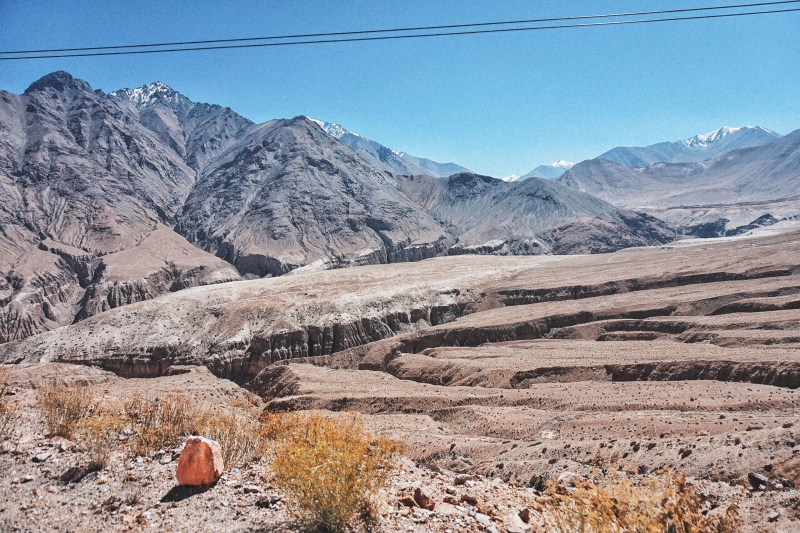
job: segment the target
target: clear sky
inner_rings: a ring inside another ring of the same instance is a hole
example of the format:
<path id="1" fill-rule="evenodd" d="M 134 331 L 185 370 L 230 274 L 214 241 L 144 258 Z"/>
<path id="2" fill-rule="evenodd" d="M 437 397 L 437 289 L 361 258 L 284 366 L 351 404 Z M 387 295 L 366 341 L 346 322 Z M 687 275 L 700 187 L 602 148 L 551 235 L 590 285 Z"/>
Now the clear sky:
<path id="1" fill-rule="evenodd" d="M 256 122 L 302 114 L 339 124 L 392 148 L 443 162 L 454 162 L 495 177 L 525 173 L 536 166 L 559 159 L 577 161 L 593 157 L 613 147 L 681 139 L 724 126 L 759 125 L 785 134 L 800 127 L 800 13 L 728 19 L 396 41 L 112 57 L 0 62 L 0 88 L 18 93 L 47 72 L 64 69 L 106 91 L 161 80 L 192 99 L 225 105 Z M 419 0 L 165 1 L 83 1 L 0 0 L 0 50 L 8 50 L 220 38 L 487 21 L 731 4 L 736 1 L 702 0 L 515 0 Z"/>

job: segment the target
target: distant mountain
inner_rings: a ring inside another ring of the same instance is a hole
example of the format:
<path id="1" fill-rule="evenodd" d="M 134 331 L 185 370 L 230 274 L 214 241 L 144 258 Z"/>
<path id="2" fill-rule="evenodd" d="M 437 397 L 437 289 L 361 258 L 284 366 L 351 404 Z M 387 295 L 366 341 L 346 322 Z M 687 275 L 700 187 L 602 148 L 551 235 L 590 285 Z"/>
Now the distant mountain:
<path id="1" fill-rule="evenodd" d="M 550 180 L 534 178 L 512 183 L 471 173 L 461 173 L 445 178 L 434 178 L 426 176 L 397 177 L 398 186 L 412 199 L 445 224 L 457 242 L 447 253 L 526 254 L 559 253 L 593 253 L 616 250 L 622 247 L 664 243 L 674 239 L 674 231 L 659 221 L 630 212 L 625 212 L 604 201 L 586 194 L 570 190 Z"/>
<path id="2" fill-rule="evenodd" d="M 696 163 L 660 163 L 644 168 L 633 168 L 599 158 L 582 162 L 571 169 L 557 181 L 561 185 L 596 196 L 616 205 L 633 208 L 656 207 L 701 206 L 722 204 L 729 205 L 783 200 L 800 198 L 800 129 L 765 145 L 734 150 L 710 160 Z"/>
<path id="3" fill-rule="evenodd" d="M 559 160 L 550 164 L 538 166 L 530 172 L 520 177 L 515 177 L 512 179 L 507 179 L 504 181 L 523 181 L 533 177 L 554 180 L 558 178 L 575 165 L 574 164 L 563 160 Z"/>
<path id="4" fill-rule="evenodd" d="M 761 127 L 751 127 L 747 126 L 738 128 L 723 127 L 712 132 L 676 142 L 663 142 L 644 147 L 617 147 L 597 157 L 629 167 L 645 167 L 658 163 L 690 163 L 704 161 L 740 148 L 761 146 L 779 139 L 781 135 Z"/>
<path id="5" fill-rule="evenodd" d="M 321 127 L 329 134 L 354 151 L 374 167 L 398 175 L 417 175 L 422 174 L 437 177 L 444 177 L 461 172 L 470 172 L 465 167 L 452 163 L 440 163 L 427 159 L 418 157 L 402 152 L 397 152 L 363 136 L 349 131 L 338 124 L 311 119 Z"/>
<path id="6" fill-rule="evenodd" d="M 198 246 L 230 262 L 242 273 L 259 276 L 278 275 L 315 262 L 326 268 L 424 259 L 441 253 L 448 246 L 449 236 L 441 225 L 400 191 L 390 175 L 374 168 L 310 120 L 302 116 L 287 120 L 275 120 L 255 126 L 217 158 L 202 174 L 179 215 L 176 230 Z"/>

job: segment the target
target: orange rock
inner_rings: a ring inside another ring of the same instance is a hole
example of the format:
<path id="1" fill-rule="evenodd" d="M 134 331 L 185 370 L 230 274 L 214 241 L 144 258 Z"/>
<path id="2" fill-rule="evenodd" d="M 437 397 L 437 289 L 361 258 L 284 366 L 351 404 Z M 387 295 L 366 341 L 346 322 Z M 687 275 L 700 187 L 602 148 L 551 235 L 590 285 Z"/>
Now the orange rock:
<path id="1" fill-rule="evenodd" d="M 419 507 L 429 510 L 434 510 L 435 506 L 434 500 L 424 493 L 420 488 L 416 488 L 413 497 L 414 500 Z"/>
<path id="2" fill-rule="evenodd" d="M 460 504 L 459 500 L 452 496 L 445 496 L 443 499 L 444 503 L 451 504 L 449 505 L 455 506 Z"/>
<path id="3" fill-rule="evenodd" d="M 217 481 L 224 470 L 221 446 L 215 441 L 200 436 L 192 436 L 187 439 L 178 461 L 177 472 L 177 478 L 180 485 L 189 486 L 198 486 L 209 485 Z"/>

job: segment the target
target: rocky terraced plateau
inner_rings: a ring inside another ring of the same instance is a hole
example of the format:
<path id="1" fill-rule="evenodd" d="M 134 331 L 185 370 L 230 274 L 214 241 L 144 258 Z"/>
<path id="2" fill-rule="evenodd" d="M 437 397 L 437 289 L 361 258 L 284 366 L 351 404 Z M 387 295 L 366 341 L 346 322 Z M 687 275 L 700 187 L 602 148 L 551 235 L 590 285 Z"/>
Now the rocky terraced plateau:
<path id="1" fill-rule="evenodd" d="M 110 398 L 142 391 L 181 391 L 209 404 L 256 395 L 264 411 L 309 410 L 331 413 L 358 412 L 369 429 L 406 444 L 410 461 L 383 497 L 387 507 L 380 530 L 457 531 L 453 516 L 476 516 L 444 506 L 449 514 L 410 515 L 395 504 L 405 490 L 419 487 L 441 501 L 456 475 L 475 475 L 477 486 L 498 504 L 492 528 L 510 531 L 535 527 L 502 518 L 519 510 L 547 480 L 605 469 L 637 477 L 667 468 L 687 474 L 711 500 L 737 498 L 745 532 L 796 531 L 800 522 L 800 372 L 800 232 L 787 233 L 686 242 L 593 255 L 512 257 L 450 256 L 415 262 L 318 271 L 303 268 L 286 276 L 193 287 L 101 312 L 71 325 L 0 345 L 0 360 L 11 368 L 21 399 L 32 398 L 37 376 L 95 380 Z M 245 524 L 263 510 L 242 496 L 232 499 L 238 477 L 260 477 L 255 466 L 226 478 L 233 481 L 170 507 L 157 503 L 170 486 L 157 473 L 137 514 L 152 506 L 148 520 L 168 529 L 205 502 Z M 33 491 L 57 502 L 61 493 L 46 493 L 41 468 L 20 455 L 0 455 L 5 466 L 36 481 L 0 487 L 9 502 L 36 500 Z M 1 518 L 18 525 L 29 515 L 6 506 Z M 490 528 L 464 517 L 465 531 Z M 269 511 L 276 529 L 284 518 L 279 509 Z M 91 502 L 88 494 L 75 505 L 77 514 Z M 189 365 L 193 372 L 175 374 L 176 365 Z M 46 446 L 32 435 L 26 447 Z M 95 489 L 101 493 L 119 481 L 114 479 Z"/>

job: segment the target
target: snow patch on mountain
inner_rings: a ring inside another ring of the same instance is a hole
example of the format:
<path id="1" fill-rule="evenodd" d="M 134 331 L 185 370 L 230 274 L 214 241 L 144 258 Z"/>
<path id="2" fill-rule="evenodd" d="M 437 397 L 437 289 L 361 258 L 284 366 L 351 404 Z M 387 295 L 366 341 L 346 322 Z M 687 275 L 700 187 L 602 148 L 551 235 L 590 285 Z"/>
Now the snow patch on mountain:
<path id="1" fill-rule="evenodd" d="M 313 122 L 317 124 L 327 133 L 337 139 L 341 139 L 344 135 L 348 134 L 356 136 L 361 138 L 361 136 L 355 133 L 349 131 L 344 128 L 340 125 L 335 123 L 321 121 L 310 117 L 306 117 Z"/>
<path id="2" fill-rule="evenodd" d="M 109 93 L 109 96 L 116 97 L 124 97 L 131 101 L 137 107 L 144 107 L 153 102 L 158 100 L 176 104 L 183 100 L 188 100 L 187 98 L 162 82 L 158 81 L 133 89 L 125 88 Z"/>
<path id="3" fill-rule="evenodd" d="M 446 177 L 460 172 L 469 171 L 464 167 L 451 163 L 441 163 L 391 149 L 377 142 L 350 131 L 338 124 L 319 120 L 309 117 L 305 117 L 315 123 L 327 133 L 355 152 L 376 168 L 398 175 L 427 175 L 435 177 Z"/>
<path id="4" fill-rule="evenodd" d="M 699 135 L 680 141 L 678 143 L 691 148 L 703 149 L 709 145 L 720 141 L 728 136 L 738 132 L 747 133 L 765 133 L 777 136 L 779 135 L 765 128 L 747 126 L 735 128 L 724 126 L 709 133 Z"/>
<path id="5" fill-rule="evenodd" d="M 514 180 L 506 180 L 509 181 L 520 181 L 535 177 L 553 180 L 558 178 L 575 165 L 573 163 L 562 160 L 558 160 L 550 164 L 538 166 L 530 172 Z"/>

